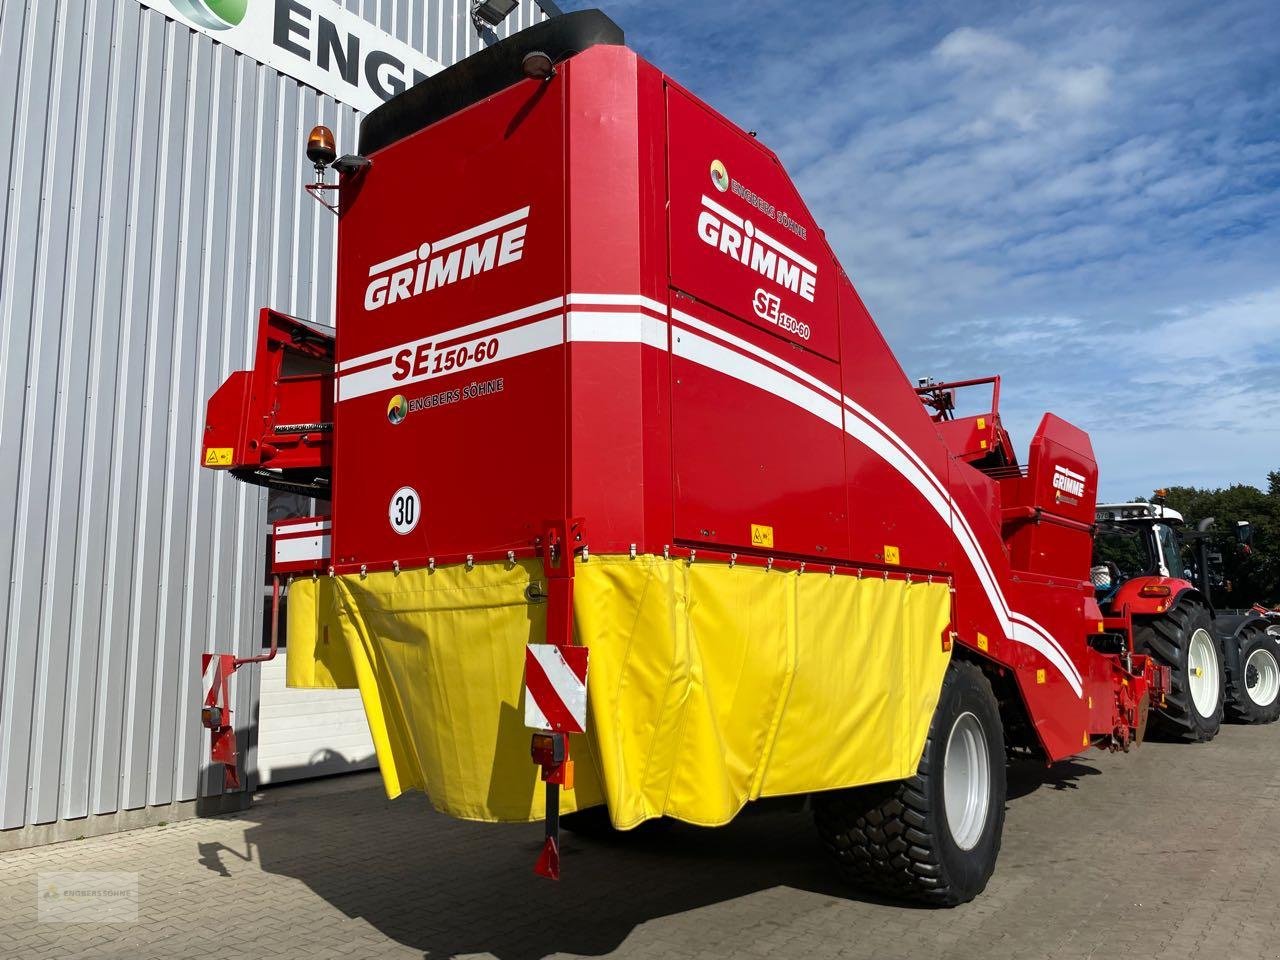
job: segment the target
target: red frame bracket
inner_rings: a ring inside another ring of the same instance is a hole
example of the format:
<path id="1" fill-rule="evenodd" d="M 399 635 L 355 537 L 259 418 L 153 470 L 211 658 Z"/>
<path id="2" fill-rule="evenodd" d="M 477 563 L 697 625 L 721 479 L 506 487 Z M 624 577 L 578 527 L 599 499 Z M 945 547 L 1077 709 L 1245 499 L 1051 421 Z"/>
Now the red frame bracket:
<path id="1" fill-rule="evenodd" d="M 547 581 L 547 642 L 563 647 L 573 646 L 573 591 L 575 571 L 575 555 L 586 548 L 586 524 L 582 517 L 551 521 L 546 524 L 546 532 L 537 545 Z M 569 756 L 568 738 L 562 733 L 552 734 L 563 739 L 563 761 L 549 765 L 541 765 L 541 779 L 545 782 L 546 824 L 544 845 L 534 868 L 536 874 L 552 879 L 560 878 L 559 833 L 559 795 L 561 787 L 571 789 L 573 785 L 573 763 Z"/>
<path id="2" fill-rule="evenodd" d="M 582 517 L 547 522 L 545 534 L 538 545 L 548 586 L 547 613 L 547 642 L 562 646 L 571 646 L 573 641 L 572 611 L 573 607 L 573 583 L 575 572 L 575 554 L 586 547 L 586 524 Z"/>
<path id="3" fill-rule="evenodd" d="M 224 790 L 229 792 L 241 789 L 239 773 L 236 735 L 232 721 L 229 688 L 230 679 L 237 669 L 244 664 L 273 660 L 278 652 L 280 578 L 278 574 L 273 577 L 271 641 L 268 653 L 243 658 L 227 653 L 215 654 L 207 653 L 201 654 L 202 676 L 208 673 L 210 664 L 215 664 L 209 689 L 201 711 L 201 724 L 210 731 L 210 761 L 224 766 Z"/>
<path id="4" fill-rule="evenodd" d="M 238 769 L 238 756 L 235 730 L 233 726 L 229 695 L 229 682 L 238 665 L 235 654 L 202 654 L 202 676 L 207 672 L 211 663 L 215 664 L 210 688 L 205 698 L 201 714 L 203 725 L 210 730 L 210 758 L 212 762 L 222 764 L 224 769 L 224 791 L 238 791 L 241 786 Z"/>

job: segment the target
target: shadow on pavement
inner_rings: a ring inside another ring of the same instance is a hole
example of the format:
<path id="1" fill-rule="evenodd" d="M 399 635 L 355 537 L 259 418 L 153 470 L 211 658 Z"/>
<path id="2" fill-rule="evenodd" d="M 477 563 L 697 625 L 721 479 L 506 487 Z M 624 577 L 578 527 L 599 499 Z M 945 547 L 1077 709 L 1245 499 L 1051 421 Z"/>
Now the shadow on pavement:
<path id="1" fill-rule="evenodd" d="M 1099 775 L 1100 771 L 1086 762 L 1071 758 L 1048 767 L 1042 761 L 1014 760 L 1007 767 L 1007 786 L 1008 798 L 1012 801 L 1027 796 L 1044 787 L 1049 787 L 1055 790 L 1077 789 L 1080 778 Z"/>
<path id="2" fill-rule="evenodd" d="M 793 804 L 754 804 L 727 827 L 705 830 L 674 822 L 596 840 L 564 833 L 561 881 L 551 883 L 531 873 L 543 839 L 541 824 L 497 825 L 457 821 L 433 812 L 420 794 L 387 801 L 376 778 L 358 774 L 349 789 L 308 796 L 305 792 L 249 809 L 240 817 L 256 822 L 245 830 L 244 853 L 220 844 L 199 844 L 199 863 L 227 878 L 236 874 L 236 861 L 256 854 L 263 871 L 296 879 L 348 916 L 363 918 L 386 936 L 434 958 L 489 952 L 501 960 L 532 960 L 557 952 L 596 956 L 615 950 L 641 923 L 784 887 L 807 891 L 820 898 L 885 903 L 842 884 L 816 837 L 808 811 Z M 1098 771 L 1077 762 L 1054 768 L 1022 763 L 1010 766 L 1010 798 L 1015 801 L 1045 784 L 1061 790 Z M 743 910 L 744 943 L 754 940 L 745 928 L 768 922 L 768 911 Z"/>
<path id="3" fill-rule="evenodd" d="M 503 960 L 531 960 L 558 952 L 600 956 L 617 948 L 639 924 L 784 885 L 835 898 L 851 896 L 829 866 L 805 811 L 748 813 L 723 829 L 700 829 L 677 823 L 605 839 L 587 839 L 564 833 L 561 882 L 537 879 L 531 871 L 541 846 L 541 824 L 495 825 L 455 821 L 429 810 L 420 796 L 386 802 L 377 786 L 334 796 L 287 802 L 240 815 L 259 822 L 245 830 L 245 848 L 255 851 L 263 871 L 295 878 L 349 916 L 363 918 L 388 937 L 435 958 L 488 952 Z M 234 875 L 240 852 L 228 849 L 224 862 L 210 844 L 200 844 L 200 862 L 214 873 Z"/>
<path id="4" fill-rule="evenodd" d="M 1180 729 L 1164 724 L 1152 723 L 1147 729 L 1145 738 L 1146 742 L 1170 744 L 1193 744 L 1197 742 Z"/>

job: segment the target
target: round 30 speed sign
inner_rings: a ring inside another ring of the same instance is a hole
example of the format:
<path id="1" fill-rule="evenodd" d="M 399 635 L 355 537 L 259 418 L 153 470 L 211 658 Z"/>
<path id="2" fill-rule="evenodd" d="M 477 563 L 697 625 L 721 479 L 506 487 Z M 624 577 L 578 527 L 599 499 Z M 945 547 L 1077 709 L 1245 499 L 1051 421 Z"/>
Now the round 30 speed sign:
<path id="1" fill-rule="evenodd" d="M 413 531 L 417 525 L 421 510 L 420 497 L 414 488 L 406 486 L 397 490 L 393 495 L 390 501 L 388 513 L 389 522 L 397 534 L 406 535 Z"/>

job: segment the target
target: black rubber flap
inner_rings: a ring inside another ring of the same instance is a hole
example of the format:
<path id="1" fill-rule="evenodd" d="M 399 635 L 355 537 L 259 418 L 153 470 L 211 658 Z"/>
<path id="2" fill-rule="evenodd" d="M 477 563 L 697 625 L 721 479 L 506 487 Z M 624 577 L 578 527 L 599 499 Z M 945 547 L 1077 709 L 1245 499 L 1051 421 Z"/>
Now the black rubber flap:
<path id="1" fill-rule="evenodd" d="M 555 64 L 594 45 L 624 45 L 624 33 L 612 20 L 598 10 L 586 10 L 555 17 L 526 29 L 466 58 L 398 95 L 373 111 L 362 121 L 360 131 L 360 154 L 367 156 L 524 79 L 522 61 L 532 51 L 545 52 Z"/>

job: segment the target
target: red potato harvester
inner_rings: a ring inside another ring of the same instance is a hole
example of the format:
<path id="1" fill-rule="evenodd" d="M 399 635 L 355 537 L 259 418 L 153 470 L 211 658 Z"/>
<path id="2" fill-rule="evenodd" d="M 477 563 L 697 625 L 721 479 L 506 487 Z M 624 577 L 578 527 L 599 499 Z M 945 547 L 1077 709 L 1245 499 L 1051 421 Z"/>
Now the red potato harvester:
<path id="1" fill-rule="evenodd" d="M 994 869 L 1004 817 L 1006 749 L 1057 762 L 1089 748 L 1128 749 L 1169 690 L 1169 671 L 1135 650 L 1122 621 L 1104 622 L 1089 575 L 1098 469 L 1086 433 L 1046 413 L 1021 466 L 998 414 L 999 381 L 910 383 L 774 153 L 624 46 L 621 31 L 600 12 L 560 16 L 496 44 L 396 97 L 363 121 L 359 155 L 340 158 L 323 128 L 308 145 L 319 179 L 308 188 L 338 213 L 337 331 L 264 310 L 254 370 L 233 375 L 209 402 L 202 462 L 239 478 L 330 499 L 333 514 L 276 526 L 276 571 L 290 576 L 288 680 L 293 686 L 360 688 L 389 796 L 420 788 L 447 814 L 479 820 L 546 820 L 547 838 L 538 872 L 558 875 L 559 820 L 627 829 L 656 816 L 718 826 L 758 797 L 811 794 L 819 833 L 852 881 L 939 904 L 963 903 L 981 892 Z M 234 773 L 231 719 L 214 686 L 206 716 Z M 985 414 L 956 417 L 956 390 L 985 384 L 994 394 Z"/>

